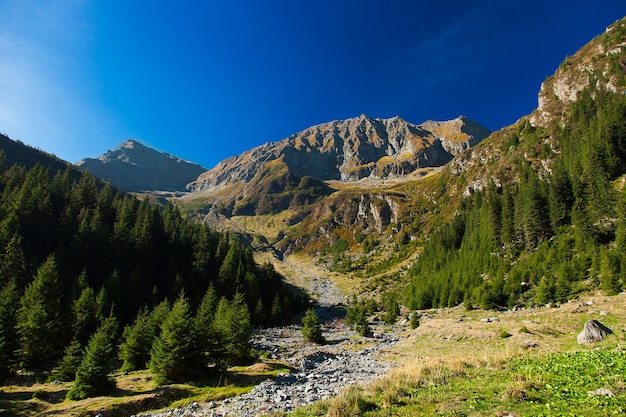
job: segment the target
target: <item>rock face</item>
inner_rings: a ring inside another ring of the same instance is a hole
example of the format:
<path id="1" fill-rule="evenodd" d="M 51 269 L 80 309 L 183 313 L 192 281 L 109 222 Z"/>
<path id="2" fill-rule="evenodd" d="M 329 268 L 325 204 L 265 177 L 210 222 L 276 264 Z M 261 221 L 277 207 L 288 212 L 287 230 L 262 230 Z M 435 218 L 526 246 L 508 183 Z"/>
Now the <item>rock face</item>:
<path id="1" fill-rule="evenodd" d="M 269 165 L 285 165 L 294 177 L 311 177 L 321 180 L 337 180 L 350 181 L 369 177 L 378 179 L 405 175 L 421 167 L 433 167 L 443 165 L 464 150 L 488 137 L 491 131 L 462 116 L 447 122 L 426 122 L 420 125 L 411 124 L 400 118 L 378 119 L 362 115 L 355 118 L 321 124 L 302 131 L 280 141 L 266 144 L 220 162 L 215 168 L 203 174 L 195 181 L 189 184 L 189 188 L 196 191 L 224 188 L 239 182 L 248 183 Z"/>
<path id="2" fill-rule="evenodd" d="M 613 331 L 605 326 L 597 320 L 588 320 L 585 324 L 582 332 L 578 334 L 577 338 L 578 344 L 585 344 L 600 341 L 604 339 L 608 335 L 613 333 Z"/>
<path id="3" fill-rule="evenodd" d="M 207 170 L 200 165 L 186 161 L 167 153 L 157 151 L 133 140 L 128 140 L 115 149 L 107 152 L 96 159 L 90 158 L 83 159 L 76 164 L 80 168 L 89 170 L 95 176 L 105 181 L 109 181 L 115 186 L 125 191 L 131 192 L 150 191 L 176 191 L 181 192 L 186 190 L 186 185 Z"/>
<path id="4" fill-rule="evenodd" d="M 532 113 L 530 120 L 534 126 L 546 126 L 553 120 L 560 117 L 578 97 L 578 93 L 593 82 L 598 87 L 614 93 L 624 93 L 623 87 L 618 87 L 619 83 L 615 68 L 622 72 L 626 72 L 626 59 L 624 55 L 625 43 L 620 41 L 619 33 L 625 31 L 626 23 L 623 19 L 606 28 L 605 34 L 597 37 L 583 47 L 572 56 L 566 58 L 553 75 L 549 77 L 542 83 L 538 98 L 538 109 Z"/>

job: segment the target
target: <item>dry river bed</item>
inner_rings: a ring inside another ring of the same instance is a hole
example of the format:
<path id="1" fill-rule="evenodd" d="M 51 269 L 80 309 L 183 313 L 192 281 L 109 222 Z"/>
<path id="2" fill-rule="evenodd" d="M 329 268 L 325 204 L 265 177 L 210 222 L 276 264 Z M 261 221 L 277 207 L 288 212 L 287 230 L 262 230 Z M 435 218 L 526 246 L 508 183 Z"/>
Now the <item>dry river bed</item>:
<path id="1" fill-rule="evenodd" d="M 233 416 L 250 417 L 267 414 L 276 411 L 290 411 L 297 407 L 332 397 L 353 384 L 365 384 L 386 374 L 390 368 L 390 364 L 379 359 L 380 353 L 392 346 L 400 339 L 388 326 L 374 326 L 375 332 L 373 338 L 362 338 L 346 327 L 342 320 L 331 320 L 324 323 L 323 328 L 327 343 L 322 346 L 303 341 L 300 325 L 262 330 L 256 333 L 252 341 L 253 347 L 258 350 L 269 352 L 272 358 L 285 362 L 294 368 L 293 372 L 264 381 L 248 393 L 216 403 L 204 404 L 194 403 L 185 408 L 169 410 L 154 414 L 141 414 L 140 417 L 218 417 Z M 319 311 L 320 316 L 333 315 L 332 311 Z"/>

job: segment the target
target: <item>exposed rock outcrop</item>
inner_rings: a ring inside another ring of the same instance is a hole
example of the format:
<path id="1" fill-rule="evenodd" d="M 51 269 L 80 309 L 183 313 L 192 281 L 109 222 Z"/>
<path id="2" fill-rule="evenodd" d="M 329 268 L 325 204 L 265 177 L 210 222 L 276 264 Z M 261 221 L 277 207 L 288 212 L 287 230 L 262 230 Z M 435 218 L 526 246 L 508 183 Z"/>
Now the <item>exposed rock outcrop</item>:
<path id="1" fill-rule="evenodd" d="M 131 192 L 150 191 L 176 191 L 181 192 L 186 191 L 186 185 L 207 170 L 196 163 L 189 162 L 164 152 L 157 151 L 133 140 L 128 140 L 115 149 L 108 151 L 97 159 L 87 158 L 80 161 L 76 164 L 80 168 L 89 170 L 95 176 L 105 181 L 109 181 L 115 186 L 125 191 Z"/>
<path id="2" fill-rule="evenodd" d="M 220 162 L 215 168 L 203 174 L 188 186 L 194 191 L 222 189 L 239 182 L 249 183 L 270 165 L 285 165 L 290 173 L 297 177 L 309 176 L 322 180 L 339 180 L 348 181 L 366 178 L 386 178 L 405 175 L 420 167 L 442 166 L 465 149 L 485 139 L 491 132 L 463 116 L 447 122 L 426 122 L 420 125 L 411 124 L 400 118 L 378 119 L 362 115 L 355 118 L 321 124 L 302 131 L 280 141 L 266 144 Z"/>
<path id="3" fill-rule="evenodd" d="M 578 93 L 594 82 L 597 87 L 615 93 L 625 93 L 622 87 L 619 92 L 615 66 L 626 74 L 626 59 L 623 54 L 626 49 L 626 42 L 613 42 L 612 37 L 619 39 L 619 32 L 624 31 L 626 23 L 621 20 L 606 28 L 605 34 L 599 36 L 584 46 L 572 56 L 567 57 L 553 75 L 549 77 L 542 83 L 538 98 L 538 108 L 532 114 L 530 118 L 531 123 L 536 126 L 546 126 L 553 120 L 560 117 L 578 97 Z"/>

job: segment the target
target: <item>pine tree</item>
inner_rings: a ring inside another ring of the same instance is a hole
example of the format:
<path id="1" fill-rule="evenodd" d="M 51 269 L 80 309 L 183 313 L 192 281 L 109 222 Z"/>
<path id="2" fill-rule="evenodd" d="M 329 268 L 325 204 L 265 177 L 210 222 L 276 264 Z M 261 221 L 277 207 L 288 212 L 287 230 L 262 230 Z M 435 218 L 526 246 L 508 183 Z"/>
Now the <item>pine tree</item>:
<path id="1" fill-rule="evenodd" d="M 95 293 L 91 287 L 87 287 L 82 292 L 79 298 L 75 300 L 72 307 L 74 318 L 73 326 L 74 337 L 79 341 L 82 346 L 86 346 L 87 343 L 90 337 L 95 331 L 100 323 L 99 319 Z"/>
<path id="2" fill-rule="evenodd" d="M 59 276 L 54 257 L 50 256 L 38 270 L 34 280 L 26 289 L 20 301 L 18 330 L 20 336 L 22 361 L 26 367 L 39 365 L 55 356 L 60 346 L 59 336 L 61 328 L 60 309 L 61 289 Z"/>
<path id="3" fill-rule="evenodd" d="M 250 359 L 250 348 L 249 341 L 252 329 L 250 319 L 250 315 L 242 294 L 236 293 L 234 298 L 230 302 L 224 297 L 221 298 L 217 308 L 212 326 L 219 345 L 216 351 L 216 355 L 219 361 L 228 366 L 243 363 Z"/>
<path id="4" fill-rule="evenodd" d="M 12 280 L 16 283 L 20 292 L 26 285 L 28 279 L 27 274 L 27 263 L 22 248 L 22 237 L 17 233 L 12 236 L 5 249 L 5 253 L 0 258 L 0 286 Z"/>
<path id="5" fill-rule="evenodd" d="M 17 364 L 17 352 L 19 345 L 19 341 L 16 327 L 18 319 L 17 311 L 15 307 L 19 302 L 19 298 L 15 281 L 11 280 L 0 289 L 0 377 L 7 376 L 14 371 Z"/>
<path id="6" fill-rule="evenodd" d="M 75 379 L 76 373 L 81 364 L 83 357 L 83 350 L 81 342 L 74 338 L 73 341 L 66 347 L 63 358 L 60 363 L 57 369 L 53 372 L 51 376 L 53 380 L 68 381 L 72 381 Z"/>
<path id="7" fill-rule="evenodd" d="M 150 314 L 146 308 L 140 310 L 132 326 L 127 326 L 124 330 L 120 347 L 119 358 L 123 360 L 122 371 L 131 371 L 141 369 L 145 369 L 150 359 L 150 351 L 158 329 L 151 320 Z"/>
<path id="8" fill-rule="evenodd" d="M 170 381 L 180 381 L 193 378 L 201 370 L 202 358 L 198 351 L 198 344 L 193 321 L 189 310 L 189 306 L 184 294 L 181 294 L 163 323 L 160 334 L 153 343 L 151 351 L 150 368 L 157 376 L 157 382 L 162 383 Z"/>
<path id="9" fill-rule="evenodd" d="M 400 309 L 396 297 L 393 295 L 389 294 L 384 297 L 383 302 L 385 313 L 383 319 L 388 324 L 394 324 L 397 318 L 400 313 Z M 446 301 L 447 303 L 447 296 Z"/>
<path id="10" fill-rule="evenodd" d="M 243 294 L 236 293 L 231 303 L 231 331 L 229 339 L 229 359 L 235 363 L 242 363 L 250 360 L 250 340 L 252 329 L 249 310 L 245 302 Z"/>
<path id="11" fill-rule="evenodd" d="M 199 345 L 199 350 L 204 353 L 208 361 L 213 360 L 217 349 L 216 343 L 217 341 L 215 333 L 213 330 L 213 323 L 218 302 L 216 293 L 213 285 L 210 285 L 202 300 L 200 305 L 197 310 L 194 320 L 195 331 L 197 332 Z"/>
<path id="12" fill-rule="evenodd" d="M 304 316 L 302 320 L 302 334 L 305 339 L 314 343 L 320 344 L 324 343 L 325 340 L 322 334 L 322 330 L 320 324 L 319 319 L 316 312 L 312 307 L 306 311 Z"/>
<path id="13" fill-rule="evenodd" d="M 77 370 L 74 384 L 67 394 L 67 398 L 73 400 L 79 400 L 96 396 L 104 395 L 111 392 L 115 386 L 115 382 L 109 375 L 112 369 L 111 361 L 114 357 L 114 344 L 117 328 L 117 321 L 113 318 L 107 318 L 91 338 L 87 347 L 80 365 Z"/>
<path id="14" fill-rule="evenodd" d="M 366 315 L 365 302 L 358 302 L 348 309 L 346 316 L 346 325 L 351 326 L 359 335 L 368 337 L 371 336 L 371 329 L 367 320 Z"/>

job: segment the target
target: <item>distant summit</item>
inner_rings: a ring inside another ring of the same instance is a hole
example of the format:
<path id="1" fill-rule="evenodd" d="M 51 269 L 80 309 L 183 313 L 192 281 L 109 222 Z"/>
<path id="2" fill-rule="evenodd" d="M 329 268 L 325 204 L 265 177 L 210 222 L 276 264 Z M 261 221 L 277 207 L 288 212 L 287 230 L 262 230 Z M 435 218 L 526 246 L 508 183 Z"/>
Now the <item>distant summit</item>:
<path id="1" fill-rule="evenodd" d="M 180 192 L 186 191 L 186 185 L 207 170 L 198 164 L 189 162 L 167 153 L 157 151 L 134 140 L 128 140 L 116 148 L 108 151 L 96 159 L 92 158 L 83 159 L 76 164 L 80 168 L 88 170 L 95 176 L 105 181 L 109 181 L 115 186 L 123 190 L 130 192 L 159 191 Z"/>
<path id="2" fill-rule="evenodd" d="M 412 124 L 397 116 L 389 119 L 372 118 L 365 115 L 349 119 L 334 121 L 311 127 L 277 142 L 269 143 L 222 161 L 214 168 L 201 175 L 190 187 L 194 191 L 216 189 L 242 182 L 248 183 L 271 165 L 284 164 L 292 175 L 299 177 L 309 176 L 321 180 L 333 180 L 352 181 L 364 178 L 382 179 L 406 175 L 418 168 L 443 166 L 461 152 L 485 139 L 492 132 L 463 116 L 444 122 L 429 121 L 419 125 Z"/>

